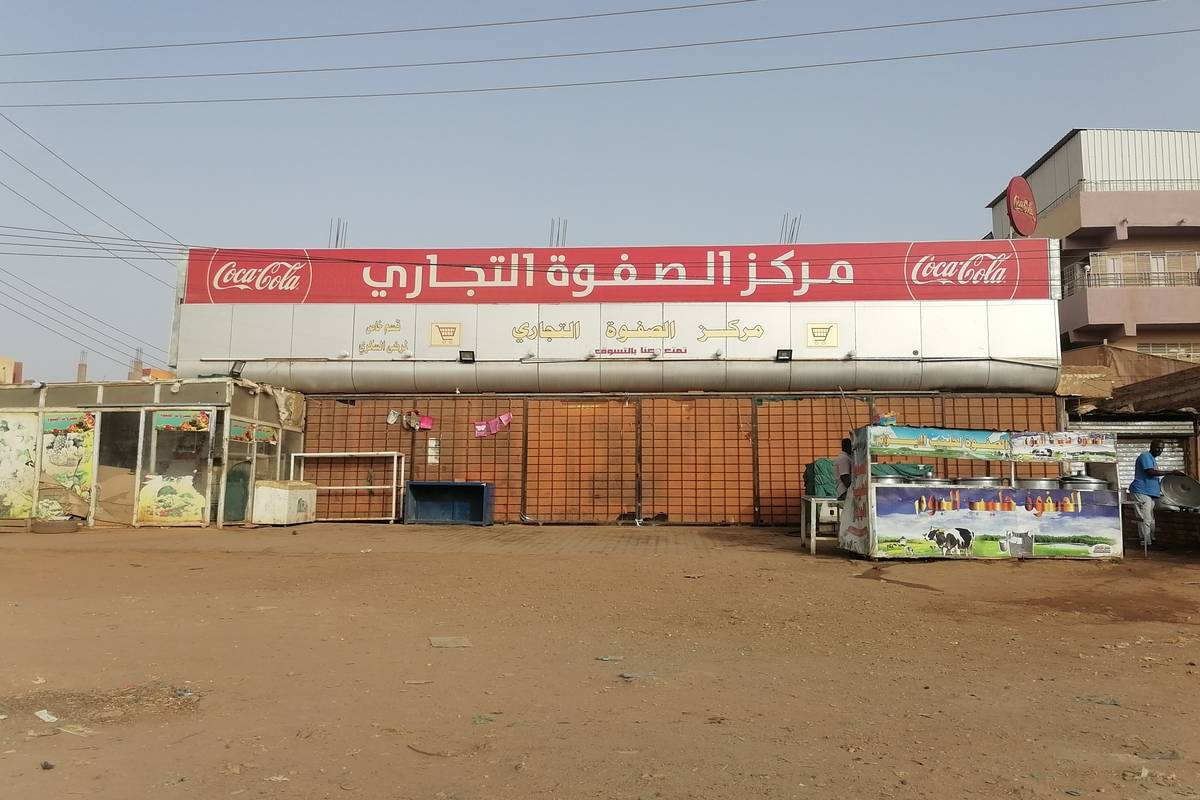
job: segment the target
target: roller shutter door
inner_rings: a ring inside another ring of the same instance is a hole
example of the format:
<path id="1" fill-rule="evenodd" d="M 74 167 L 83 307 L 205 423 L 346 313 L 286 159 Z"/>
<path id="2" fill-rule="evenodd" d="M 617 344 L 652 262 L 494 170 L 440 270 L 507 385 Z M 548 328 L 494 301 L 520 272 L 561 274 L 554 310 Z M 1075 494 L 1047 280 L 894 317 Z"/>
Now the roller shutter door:
<path id="1" fill-rule="evenodd" d="M 1118 471 L 1121 489 L 1127 488 L 1134 476 L 1135 463 L 1140 454 L 1149 450 L 1152 438 L 1127 438 L 1119 435 L 1117 439 L 1118 463 Z M 1158 459 L 1159 468 L 1166 470 L 1183 470 L 1185 465 L 1184 440 L 1163 437 L 1164 451 Z"/>

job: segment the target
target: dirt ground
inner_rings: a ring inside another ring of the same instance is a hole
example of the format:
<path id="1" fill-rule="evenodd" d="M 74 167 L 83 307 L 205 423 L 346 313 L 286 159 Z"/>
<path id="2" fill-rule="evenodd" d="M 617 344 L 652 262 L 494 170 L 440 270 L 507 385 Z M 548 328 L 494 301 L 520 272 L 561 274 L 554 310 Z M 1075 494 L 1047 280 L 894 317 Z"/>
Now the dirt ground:
<path id="1" fill-rule="evenodd" d="M 292 530 L 99 532 L 57 535 L 0 535 L 0 798 L 464 798 L 1200 798 L 1200 559 L 1159 555 L 1116 563 L 920 563 L 879 566 L 830 552 L 813 557 L 782 533 L 732 529 L 514 528 L 470 529 L 323 525 Z M 430 637 L 467 637 L 471 647 L 432 647 Z"/>

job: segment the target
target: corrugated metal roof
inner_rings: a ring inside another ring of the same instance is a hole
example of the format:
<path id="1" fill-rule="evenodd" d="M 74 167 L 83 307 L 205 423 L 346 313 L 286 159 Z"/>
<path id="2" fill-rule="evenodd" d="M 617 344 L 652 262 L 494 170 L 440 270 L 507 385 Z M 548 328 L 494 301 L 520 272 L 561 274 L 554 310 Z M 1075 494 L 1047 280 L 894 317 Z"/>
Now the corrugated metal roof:
<path id="1" fill-rule="evenodd" d="M 1073 128 L 1050 148 L 1027 169 L 1022 173 L 1022 177 L 1028 178 L 1033 172 L 1050 158 L 1064 145 L 1073 137 L 1083 131 L 1089 129 L 1081 128 Z M 986 206 L 989 209 L 995 206 L 1005 198 L 1007 191 L 1007 186 L 997 197 Z"/>
<path id="2" fill-rule="evenodd" d="M 1194 422 L 1186 420 L 1156 420 L 1139 417 L 1132 417 L 1121 421 L 1108 420 L 1102 421 L 1088 418 L 1068 421 L 1068 431 L 1086 431 L 1118 435 L 1151 437 L 1158 436 L 1168 436 L 1187 437 L 1194 434 Z"/>
<path id="3" fill-rule="evenodd" d="M 1048 160 L 1073 137 L 1084 131 L 1149 132 L 1200 133 L 1198 130 L 1186 129 L 1147 129 L 1100 127 L 1093 127 L 1089 128 L 1074 128 L 1069 131 L 1020 175 L 1028 179 L 1032 173 Z M 994 200 L 987 204 L 987 208 L 992 208 L 1005 199 L 1007 187 Z"/>

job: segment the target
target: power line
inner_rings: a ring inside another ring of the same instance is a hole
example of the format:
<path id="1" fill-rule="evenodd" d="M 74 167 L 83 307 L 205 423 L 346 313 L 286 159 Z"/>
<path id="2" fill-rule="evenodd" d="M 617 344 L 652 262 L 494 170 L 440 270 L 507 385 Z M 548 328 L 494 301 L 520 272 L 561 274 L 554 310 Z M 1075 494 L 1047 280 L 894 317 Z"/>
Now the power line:
<path id="1" fill-rule="evenodd" d="M 78 243 L 84 240 L 79 237 L 65 236 L 42 236 L 27 234 L 0 233 L 0 237 L 9 238 L 57 242 Z M 135 239 L 129 240 L 122 237 L 107 237 L 96 234 L 89 235 L 95 239 L 105 239 L 121 243 L 129 242 L 131 243 L 135 242 L 151 244 L 155 244 L 154 240 Z M 13 227 L 0 225 L 0 228 Z M 187 246 L 180 243 L 181 248 Z"/>
<path id="2" fill-rule="evenodd" d="M 379 252 L 385 256 L 400 250 L 422 252 L 456 250 L 475 250 L 485 252 L 543 250 L 598 250 L 619 251 L 627 249 L 720 249 L 730 247 L 766 249 L 827 246 L 857 247 L 872 244 L 861 242 L 823 243 L 788 242 L 784 244 L 767 242 L 751 242 L 731 245 L 700 244 L 696 245 L 606 245 L 557 248 L 538 246 L 505 245 L 478 247 L 372 247 L 354 248 L 350 252 Z M 408 263 L 386 258 L 362 258 L 326 248 L 243 248 L 206 245 L 185 245 L 176 255 L 183 257 L 194 251 L 219 251 L 222 255 L 261 258 L 270 257 L 290 259 L 302 254 L 311 264 L 340 264 L 376 266 L 386 263 L 404 266 Z M 969 257 L 991 249 L 987 244 L 992 241 L 1006 243 L 1011 240 L 980 240 L 952 240 L 971 245 L 970 249 L 958 251 L 941 250 L 940 257 Z M 854 264 L 865 266 L 892 266 L 907 263 L 906 258 L 889 255 L 853 255 Z M 75 252 L 55 253 L 11 253 L 11 255 L 91 259 L 107 259 L 113 256 L 91 255 Z M 464 263 L 440 261 L 438 267 L 480 268 L 480 263 Z M 684 267 L 706 266 L 708 261 L 672 260 Z M 54 230 L 0 225 L 2 228 L 58 233 Z M 534 266 L 534 274 L 549 273 L 551 266 Z M 103 250 L 98 247 L 81 246 L 77 250 Z M 6 242 L 13 246 L 35 246 L 19 242 Z M 615 261 L 601 265 L 605 267 L 622 265 Z M 15 237 L 19 235 L 0 233 L 0 237 Z M 142 240 L 151 244 L 172 245 Z M 878 283 L 891 283 L 896 281 L 874 281 Z M 61 241 L 79 242 L 75 238 Z M 764 262 L 759 268 L 768 268 Z M 506 265 L 488 265 L 492 268 Z M 520 270 L 525 271 L 527 267 L 521 265 Z"/>
<path id="3" fill-rule="evenodd" d="M 100 341 L 111 351 L 128 358 L 135 358 L 137 353 L 143 349 L 139 347 L 127 349 L 129 345 L 114 339 L 108 334 L 101 333 L 101 339 L 97 340 L 93 334 L 80 329 L 77 324 L 95 331 L 95 329 L 85 323 L 66 320 L 50 314 L 30 305 L 24 305 L 25 310 L 51 322 L 56 327 L 64 327 L 70 331 L 94 341 Z M 161 362 L 155 357 L 148 361 L 161 366 Z M 21 298 L 11 296 L 6 298 L 11 301 L 17 301 Z M 21 293 L 30 296 L 25 291 Z"/>
<path id="4" fill-rule="evenodd" d="M 160 233 L 178 243 L 182 244 L 179 240 L 108 191 L 82 172 L 51 148 L 7 115 L 0 113 L 0 117 L 88 183 Z"/>
<path id="5" fill-rule="evenodd" d="M 23 313 L 22 311 L 15 309 L 0 300 L 0 308 L 4 308 L 22 318 L 60 337 L 92 351 L 96 351 L 100 355 L 110 361 L 126 368 L 129 364 L 119 353 L 115 356 L 111 354 L 115 352 L 99 345 L 95 342 L 86 343 L 67 335 L 61 331 L 51 327 L 40 321 Z"/>
<path id="6" fill-rule="evenodd" d="M 134 250 L 110 249 L 99 245 L 95 250 L 102 251 L 108 255 L 92 255 L 81 253 L 57 252 L 44 252 L 6 251 L 0 252 L 0 255 L 19 256 L 28 258 L 43 257 L 71 259 L 116 260 L 129 264 L 139 271 L 143 270 L 130 263 L 134 261 L 150 261 L 157 262 L 161 259 L 157 256 L 139 256 L 133 255 L 142 251 Z M 169 288 L 175 289 L 174 285 L 160 279 L 147 272 L 142 273 Z M 123 253 L 131 255 L 126 257 Z"/>
<path id="7" fill-rule="evenodd" d="M 0 271 L 6 274 L 15 280 L 33 289 L 44 296 L 88 318 L 93 320 L 133 341 L 137 342 L 163 354 L 168 354 L 165 349 L 138 337 L 63 300 L 59 295 L 51 293 L 4 267 L 0 266 Z M 102 334 L 110 338 L 112 334 Z M 27 297 L 29 292 L 23 292 Z"/>
<path id="8" fill-rule="evenodd" d="M 54 191 L 113 230 L 129 238 L 129 234 L 92 210 L 87 206 L 63 190 L 33 169 L 22 162 L 6 150 L 0 147 L 0 153 Z M 174 265 L 160 256 L 160 260 L 162 260 L 174 269 Z M 148 248 L 143 247 L 148 252 L 153 252 Z"/>
<path id="9" fill-rule="evenodd" d="M 856 268 L 877 268 L 903 266 L 909 263 L 904 256 L 861 256 L 853 258 L 852 265 Z M 114 256 L 98 255 L 47 253 L 28 253 L 0 251 L 0 255 L 72 259 L 107 260 Z M 853 284 L 877 286 L 904 285 L 907 281 L 897 278 L 861 278 L 856 276 Z M 317 263 L 328 263 L 378 266 L 386 262 L 346 258 L 331 258 L 323 261 L 310 256 L 310 261 Z M 970 251 L 954 252 L 939 252 L 939 257 L 970 256 L 979 255 L 980 249 Z M 481 269 L 479 264 L 439 263 L 438 267 Z M 275 252 L 284 257 L 294 256 L 296 252 L 253 250 L 245 253 L 258 256 Z M 1062 282 L 1051 279 L 1037 281 L 1022 278 L 1021 283 L 1031 285 L 1048 285 Z M 554 267 L 546 266 L 535 266 L 530 271 L 535 274 L 549 274 Z M 674 261 L 684 267 L 704 265 L 708 262 L 688 261 Z M 639 266 L 634 264 L 606 263 L 602 267 Z M 769 264 L 763 262 L 758 268 L 763 271 L 769 268 Z M 235 251 L 222 248 L 221 253 L 230 253 Z M 519 272 L 524 273 L 528 268 L 521 265 Z M 775 244 L 763 246 L 782 247 Z M 670 286 L 669 279 L 663 286 Z M 782 245 L 788 247 L 802 245 Z"/>
<path id="10" fill-rule="evenodd" d="M 1200 28 L 1184 28 L 1171 30 L 980 48 L 930 52 L 886 57 L 853 59 L 805 64 L 616 79 L 442 89 L 383 92 L 227 98 L 195 98 L 173 99 L 0 104 L 1 109 L 117 107 L 195 105 L 338 100 L 461 95 L 638 84 L 776 73 L 850 66 L 910 61 L 966 55 L 982 54 L 1181 35 L 1200 32 Z"/>
<path id="11" fill-rule="evenodd" d="M 88 48 L 0 53 L 0 58 L 94 53 L 160 49 L 272 43 L 311 40 L 321 40 L 467 30 L 577 21 L 627 16 L 697 10 L 759 2 L 759 0 L 716 0 L 712 2 L 684 4 L 646 8 L 537 18 L 403 28 L 318 34 L 246 38 L 240 39 L 158 43 Z"/>
<path id="12" fill-rule="evenodd" d="M 71 309 L 92 319 L 128 338 L 138 342 L 166 355 L 165 350 L 128 333 L 85 312 L 42 289 L 20 278 L 4 267 L 0 267 L 0 271 L 13 277 L 49 298 L 56 303 Z M 113 337 L 112 333 L 107 332 L 80 320 L 73 321 L 118 347 L 124 348 L 130 345 Z M 39 304 L 44 302 L 27 291 L 0 277 L 0 285 L 4 285 Z M 82 335 L 89 335 L 75 328 Z M 9 298 L 15 300 L 20 298 Z"/>
<path id="13" fill-rule="evenodd" d="M 0 80 L 0 85 L 34 85 L 167 80 L 271 76 L 366 71 L 396 70 L 418 68 L 506 63 L 626 54 L 757 43 L 853 33 L 901 29 L 947 24 L 1092 10 L 1159 3 L 1166 0 L 1120 0 L 1112 2 L 943 18 L 789 33 L 648 46 L 514 56 L 384 64 L 215 72 L 12 80 Z"/>
<path id="14" fill-rule="evenodd" d="M 736 244 L 643 245 L 614 245 L 547 247 L 539 245 L 453 246 L 407 247 L 361 247 L 344 251 L 328 248 L 240 248 L 197 244 L 184 246 L 174 251 L 164 251 L 183 257 L 194 251 L 211 251 L 230 256 L 289 259 L 300 255 L 313 264 L 357 264 L 375 266 L 386 263 L 404 266 L 408 263 L 385 257 L 398 251 L 419 252 L 439 252 L 459 250 L 470 250 L 485 253 L 537 250 L 604 250 L 613 251 L 647 249 L 673 250 L 684 249 L 764 248 L 770 250 L 779 248 L 832 247 L 859 247 L 872 244 L 865 242 L 785 242 L 752 242 Z M 948 240 L 972 244 L 971 249 L 960 251 L 939 251 L 940 256 L 972 256 L 991 249 L 983 243 L 993 241 L 1005 243 L 1011 240 Z M 858 263 L 901 263 L 906 259 L 893 256 L 869 256 L 853 256 Z M 19 255 L 76 258 L 106 258 L 112 256 L 95 256 L 71 252 L 21 253 Z M 60 239 L 81 244 L 80 246 L 62 245 L 60 249 L 106 251 L 101 247 L 84 245 L 75 239 Z M 438 262 L 440 267 L 480 267 L 479 263 Z M 60 247 L 55 245 L 0 241 L 11 246 L 34 247 Z M 707 261 L 697 261 L 673 259 L 672 263 L 688 266 L 707 264 Z M 351 257 L 350 252 L 380 253 L 380 258 Z M 535 271 L 546 271 L 551 267 L 534 267 Z M 18 235 L 0 233 L 0 237 L 13 237 Z M 619 266 L 620 262 L 615 262 L 604 266 Z M 511 266 L 491 264 L 491 268 Z M 424 264 L 418 260 L 413 264 Z"/>
<path id="15" fill-rule="evenodd" d="M 94 242 L 98 248 L 110 253 L 113 257 L 122 261 L 147 277 L 171 289 L 175 288 L 172 284 L 145 270 L 135 264 L 131 260 L 116 254 L 102 243 L 91 239 L 85 234 L 75 228 L 5 182 L 0 179 L 0 186 L 2 186 L 47 216 L 70 229 L 80 236 Z M 20 253 L 8 253 L 8 255 L 29 255 Z"/>
<path id="16" fill-rule="evenodd" d="M 21 283 L 32 288 L 43 295 L 102 325 L 127 339 L 137 342 L 166 357 L 166 350 L 105 321 L 86 311 L 63 300 L 1 266 L 2 271 Z M 18 124 L 6 115 L 0 114 L 8 123 L 94 187 L 169 238 L 171 235 L 154 224 L 85 175 L 48 146 L 23 127 Z M 6 156 L 45 182 L 61 194 L 62 192 L 6 152 Z M 111 340 L 112 334 L 106 334 L 80 319 L 79 324 Z M 127 237 L 126 233 L 110 223 L 105 222 L 113 229 Z M 102 221 L 105 221 L 97 215 L 84 207 L 90 213 Z M 17 289 L 28 297 L 33 297 L 27 292 Z M 4 282 L 11 287 L 12 283 Z M 156 362 L 158 357 L 154 355 Z"/>
<path id="17" fill-rule="evenodd" d="M 722 249 L 726 247 L 774 249 L 778 248 L 845 247 L 859 247 L 873 244 L 868 242 L 790 242 L 784 243 L 750 242 L 728 244 L 663 245 L 603 245 L 556 248 L 537 245 L 506 245 L 461 247 L 451 246 L 407 247 L 369 247 L 353 248 L 350 252 L 379 252 L 383 257 L 400 250 L 414 252 L 473 250 L 485 253 L 537 250 L 604 250 L 613 251 L 647 249 Z M 386 263 L 404 266 L 409 264 L 388 258 L 361 258 L 327 248 L 241 248 L 194 244 L 184 246 L 176 254 L 183 258 L 193 251 L 219 251 L 222 255 L 267 258 L 292 259 L 301 253 L 311 264 L 339 264 L 377 266 Z M 938 256 L 948 258 L 973 256 L 992 249 L 990 243 L 1006 243 L 1011 240 L 952 240 L 971 247 L 960 251 L 940 250 Z M 852 255 L 855 266 L 879 267 L 907 264 L 907 258 L 891 255 Z M 16 255 L 74 258 L 108 258 L 74 253 L 20 253 Z M 0 225 L 0 229 L 35 231 L 41 233 L 60 233 L 66 236 L 69 232 L 47 229 Z M 439 267 L 480 268 L 481 264 L 439 261 Z M 707 266 L 707 261 L 675 260 L 671 261 L 685 267 Z M 859 280 L 855 283 L 891 284 L 900 282 L 889 280 Z M 534 266 L 532 270 L 536 275 L 548 273 L 551 266 Z M 44 237 L 26 237 L 79 243 L 79 239 Z M 0 245 L 3 238 L 21 238 L 27 235 L 0 233 Z M 144 243 L 173 247 L 169 243 L 139 240 Z M 619 262 L 606 263 L 602 267 L 621 266 Z M 33 246 L 18 242 L 6 242 L 15 246 Z M 122 241 L 117 237 L 103 237 L 112 240 Z M 767 268 L 766 263 L 760 263 L 760 268 Z M 522 272 L 529 268 L 521 265 Z M 419 266 L 424 262 L 411 262 Z M 78 249 L 101 249 L 84 247 Z"/>
<path id="18" fill-rule="evenodd" d="M 172 250 L 162 249 L 158 245 L 152 248 L 142 243 L 138 248 L 122 246 L 118 243 L 107 242 L 111 247 L 111 249 L 99 247 L 99 243 L 92 245 L 81 244 L 83 240 L 75 239 L 71 240 L 59 239 L 58 242 L 71 242 L 71 244 L 63 244 L 13 241 L 3 243 L 9 246 L 15 246 L 35 248 L 54 248 L 62 250 L 92 250 L 103 249 L 107 252 L 114 253 L 126 253 L 139 254 L 148 253 L 161 259 L 162 254 L 179 255 L 186 253 L 186 246 L 179 246 Z M 0 234 L 6 238 L 12 235 Z"/>
<path id="19" fill-rule="evenodd" d="M 73 234 L 69 231 L 54 229 L 48 229 L 25 226 L 4 225 L 0 223 L 0 229 L 27 231 L 31 231 L 39 233 L 59 234 L 65 236 L 79 236 L 82 234 Z M 128 237 L 120 237 L 97 234 L 88 234 L 87 236 L 97 239 L 110 239 L 124 241 L 128 240 Z M 143 242 L 155 244 L 171 244 L 162 240 L 134 239 L 133 241 Z M 25 237 L 28 238 L 40 238 L 38 237 Z M 178 245 L 183 243 L 176 242 Z"/>

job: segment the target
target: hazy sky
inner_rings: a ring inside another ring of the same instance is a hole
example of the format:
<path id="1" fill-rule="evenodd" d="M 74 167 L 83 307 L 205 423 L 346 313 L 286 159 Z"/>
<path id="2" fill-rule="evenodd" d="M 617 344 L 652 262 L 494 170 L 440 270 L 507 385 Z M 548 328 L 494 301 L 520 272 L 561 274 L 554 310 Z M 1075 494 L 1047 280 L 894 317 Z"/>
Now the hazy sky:
<path id="1" fill-rule="evenodd" d="M 783 213 L 803 214 L 801 241 L 979 238 L 990 229 L 985 204 L 1071 127 L 1200 127 L 1200 106 L 1184 100 L 1200 65 L 1200 34 L 1156 39 L 702 80 L 490 94 L 292 103 L 14 110 L 4 112 L 129 205 L 184 242 L 227 246 L 324 247 L 331 216 L 347 218 L 351 246 L 545 245 L 551 216 L 567 217 L 570 245 L 746 243 L 777 240 Z M 920 2 L 762 0 L 720 8 L 527 26 L 288 43 L 0 59 L 0 80 L 397 63 L 659 45 L 1079 4 L 1083 0 L 924 0 Z M 1124 8 L 738 45 L 560 60 L 318 75 L 38 86 L 0 85 L 0 103 L 369 92 L 618 78 L 802 64 L 1200 26 L 1200 5 L 1194 0 L 1165 0 Z M 7 9 L 0 52 L 439 25 L 673 5 L 684 0 L 466 0 L 320 3 L 307 0 L 88 3 L 43 0 Z M 0 300 L 63 334 L 88 341 L 51 319 L 78 317 L 68 303 L 166 349 L 172 293 L 118 261 L 26 257 L 11 237 L 0 237 L 0 266 L 53 294 L 40 305 L 0 284 Z M 70 379 L 80 346 L 0 308 L 0 353 L 26 361 L 28 377 Z M 0 146 L 128 233 L 151 240 L 164 237 L 100 194 L 0 119 Z M 0 178 L 85 233 L 114 233 L 0 155 Z M 0 187 L 0 225 L 64 228 Z M 90 360 L 94 377 L 123 377 L 125 369 L 102 358 L 96 345 Z M 137 344 L 112 333 L 106 348 L 124 355 Z M 174 282 L 167 264 L 138 261 L 138 265 Z"/>

